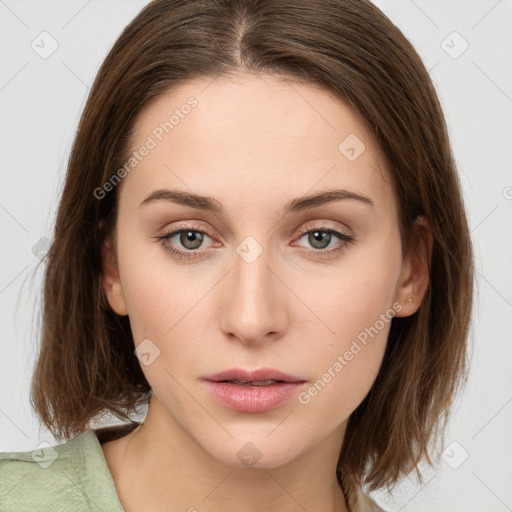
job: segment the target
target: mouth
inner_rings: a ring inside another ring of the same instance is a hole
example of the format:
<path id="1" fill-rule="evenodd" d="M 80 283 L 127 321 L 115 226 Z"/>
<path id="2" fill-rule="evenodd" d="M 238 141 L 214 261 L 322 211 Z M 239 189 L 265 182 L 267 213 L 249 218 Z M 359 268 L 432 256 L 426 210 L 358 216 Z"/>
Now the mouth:
<path id="1" fill-rule="evenodd" d="M 220 404 L 236 411 L 248 413 L 262 413 L 278 407 L 287 401 L 298 392 L 306 380 L 286 374 L 278 370 L 272 369 L 263 369 L 252 371 L 233 369 L 208 376 L 203 379 L 207 387 Z"/>

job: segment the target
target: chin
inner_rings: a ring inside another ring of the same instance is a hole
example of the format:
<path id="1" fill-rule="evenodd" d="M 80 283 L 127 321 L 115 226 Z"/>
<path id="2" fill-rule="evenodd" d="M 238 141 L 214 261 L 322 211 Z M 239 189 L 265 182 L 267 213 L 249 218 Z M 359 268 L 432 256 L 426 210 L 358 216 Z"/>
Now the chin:
<path id="1" fill-rule="evenodd" d="M 237 432 L 232 438 L 224 435 L 212 440 L 206 440 L 202 444 L 203 449 L 216 459 L 228 466 L 242 468 L 274 468 L 282 466 L 299 456 L 301 452 L 307 450 L 305 445 L 301 451 L 301 440 L 306 444 L 306 440 L 297 439 L 287 434 L 283 431 L 281 436 L 275 435 L 275 432 L 268 436 L 267 432 L 255 433 L 248 428 L 246 433 Z M 226 442 L 218 442 L 222 436 Z"/>

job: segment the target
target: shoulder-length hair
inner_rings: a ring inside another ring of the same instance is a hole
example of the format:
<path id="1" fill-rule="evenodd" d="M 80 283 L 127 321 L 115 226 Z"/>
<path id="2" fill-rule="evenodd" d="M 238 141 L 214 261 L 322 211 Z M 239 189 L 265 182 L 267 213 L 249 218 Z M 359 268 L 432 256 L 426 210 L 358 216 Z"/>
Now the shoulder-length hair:
<path id="1" fill-rule="evenodd" d="M 394 485 L 401 475 L 414 470 L 425 454 L 429 463 L 430 442 L 444 430 L 457 390 L 467 379 L 467 341 L 472 305 L 473 253 L 461 191 L 442 109 L 426 68 L 407 38 L 380 10 L 367 0 L 156 0 L 148 4 L 124 30 L 100 67 L 83 112 L 71 153 L 45 272 L 41 345 L 33 377 L 30 401 L 43 424 L 59 439 L 83 432 L 91 418 L 105 411 L 125 420 L 151 397 L 151 389 L 136 358 L 128 317 L 116 315 L 108 305 L 101 281 L 101 245 L 116 224 L 118 186 L 104 197 L 95 192 L 125 163 L 134 121 L 142 108 L 177 85 L 194 78 L 243 73 L 266 73 L 319 85 L 354 107 L 384 154 L 396 196 L 403 252 L 417 250 L 419 243 L 413 227 L 419 215 L 428 221 L 434 240 L 427 291 L 419 309 L 411 317 L 393 318 L 382 367 L 368 395 L 350 416 L 338 463 L 338 477 L 369 485 L 370 490 Z"/>

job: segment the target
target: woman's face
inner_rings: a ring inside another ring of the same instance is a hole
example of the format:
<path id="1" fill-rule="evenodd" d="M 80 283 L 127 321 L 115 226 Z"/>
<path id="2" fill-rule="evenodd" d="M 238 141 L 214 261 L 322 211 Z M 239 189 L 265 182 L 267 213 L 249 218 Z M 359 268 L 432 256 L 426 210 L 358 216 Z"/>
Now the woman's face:
<path id="1" fill-rule="evenodd" d="M 133 155 L 120 186 L 117 244 L 118 272 L 105 259 L 104 286 L 113 310 L 129 317 L 141 366 L 153 391 L 151 407 L 158 411 L 160 425 L 229 465 L 273 467 L 289 462 L 321 443 L 340 447 L 349 416 L 367 395 L 378 373 L 385 349 L 392 316 L 411 315 L 409 265 L 402 257 L 396 206 L 387 170 L 380 164 L 377 149 L 356 113 L 331 94 L 315 86 L 265 77 L 246 76 L 235 79 L 196 80 L 185 83 L 148 106 L 137 119 L 132 145 Z M 262 387 L 237 383 L 213 384 L 205 378 L 229 369 L 255 370 L 273 368 L 294 378 L 295 384 Z"/>

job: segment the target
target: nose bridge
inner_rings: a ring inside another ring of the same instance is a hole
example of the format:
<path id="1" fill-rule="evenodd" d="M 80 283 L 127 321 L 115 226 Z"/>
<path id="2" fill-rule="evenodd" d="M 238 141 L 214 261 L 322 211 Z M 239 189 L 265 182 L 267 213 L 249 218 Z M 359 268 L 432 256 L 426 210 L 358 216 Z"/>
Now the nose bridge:
<path id="1" fill-rule="evenodd" d="M 286 314 L 284 309 L 285 305 L 279 289 L 280 282 L 273 274 L 271 256 L 255 238 L 248 236 L 236 248 L 231 275 L 228 286 L 228 298 L 225 309 L 222 313 L 222 327 L 225 333 L 234 335 L 245 343 L 254 343 L 261 340 L 269 333 L 276 335 L 283 330 Z"/>

